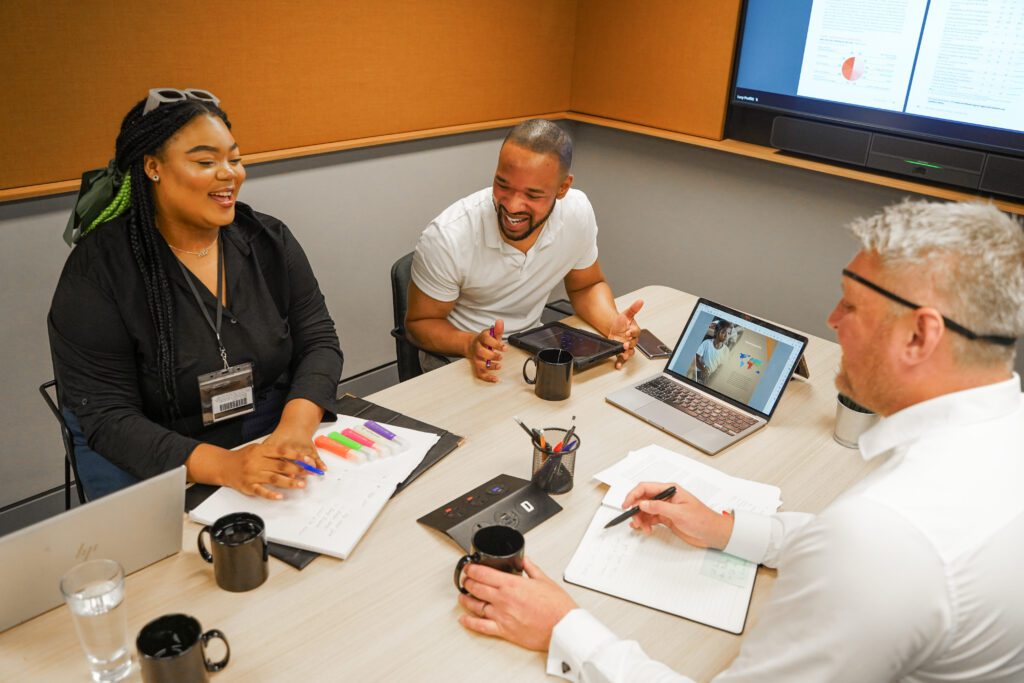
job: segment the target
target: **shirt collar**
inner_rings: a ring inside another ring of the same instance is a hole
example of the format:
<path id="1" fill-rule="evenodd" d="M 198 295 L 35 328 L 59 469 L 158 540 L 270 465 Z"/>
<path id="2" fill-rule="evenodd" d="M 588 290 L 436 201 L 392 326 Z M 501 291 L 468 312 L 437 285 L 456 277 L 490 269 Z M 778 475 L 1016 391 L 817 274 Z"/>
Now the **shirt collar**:
<path id="1" fill-rule="evenodd" d="M 917 440 L 936 431 L 1002 417 L 1018 409 L 1021 402 L 1021 385 L 1019 376 L 1015 371 L 1011 378 L 1004 381 L 946 394 L 915 404 L 882 419 L 874 426 L 863 433 L 859 440 L 859 446 L 863 459 L 870 460 L 897 447 Z"/>

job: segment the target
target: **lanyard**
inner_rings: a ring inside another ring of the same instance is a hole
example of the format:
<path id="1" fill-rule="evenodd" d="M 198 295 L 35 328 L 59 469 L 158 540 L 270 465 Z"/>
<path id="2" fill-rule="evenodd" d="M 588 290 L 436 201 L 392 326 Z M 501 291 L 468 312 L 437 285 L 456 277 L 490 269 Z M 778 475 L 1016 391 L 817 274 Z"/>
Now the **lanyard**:
<path id="1" fill-rule="evenodd" d="M 215 335 L 225 370 L 229 368 L 226 351 L 221 340 L 221 330 L 223 311 L 222 297 L 223 277 L 223 255 L 222 242 L 219 232 L 217 237 L 218 249 L 218 259 L 216 297 L 217 302 L 216 325 L 212 320 L 193 281 L 193 276 L 185 267 L 180 260 L 176 260 L 187 282 L 204 317 Z"/>

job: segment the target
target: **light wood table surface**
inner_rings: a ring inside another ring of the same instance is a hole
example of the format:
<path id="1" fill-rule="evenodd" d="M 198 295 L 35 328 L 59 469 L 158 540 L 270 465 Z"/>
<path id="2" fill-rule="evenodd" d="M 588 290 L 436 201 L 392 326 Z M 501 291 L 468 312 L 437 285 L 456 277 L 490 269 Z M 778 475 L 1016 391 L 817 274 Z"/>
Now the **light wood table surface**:
<path id="1" fill-rule="evenodd" d="M 838 345 L 812 336 L 806 354 L 812 380 L 791 382 L 769 426 L 712 458 L 604 402 L 605 395 L 626 384 L 660 372 L 665 360 L 650 361 L 639 354 L 617 372 L 610 361 L 575 376 L 570 400 L 552 403 L 538 399 L 520 375 L 526 353 L 509 348 L 496 386 L 475 380 L 464 360 L 370 396 L 371 400 L 467 437 L 464 443 L 388 504 L 346 562 L 322 556 L 300 572 L 272 558 L 269 581 L 254 591 L 236 594 L 217 589 L 211 567 L 198 556 L 195 542 L 200 526 L 184 521 L 182 552 L 127 577 L 126 603 L 131 637 L 148 621 L 164 613 L 183 612 L 195 616 L 205 629 L 222 629 L 231 643 L 231 664 L 210 678 L 214 681 L 465 681 L 544 681 L 545 655 L 465 631 L 456 621 L 460 613 L 451 573 L 462 551 L 447 537 L 414 521 L 429 511 L 501 473 L 529 479 L 532 449 L 512 415 L 536 426 L 566 426 L 575 414 L 582 445 L 577 457 L 573 491 L 554 497 L 565 509 L 527 534 L 527 554 L 551 576 L 559 579 L 606 490 L 591 477 L 632 450 L 655 443 L 731 474 L 780 486 L 784 510 L 818 511 L 871 470 L 855 450 L 840 447 L 831 437 L 836 400 L 833 379 L 840 357 Z M 572 596 L 622 637 L 635 639 L 652 656 L 697 680 L 706 680 L 729 665 L 739 649 L 740 637 L 562 582 Z M 0 635 L 0 681 L 88 681 L 87 668 L 67 608 L 62 606 Z M 667 343 L 674 344 L 695 303 L 695 297 L 665 287 L 651 286 L 617 299 L 621 307 L 640 297 L 646 301 L 638 321 Z M 758 573 L 746 629 L 751 629 L 774 584 L 775 572 L 761 567 Z M 210 654 L 219 655 L 221 645 L 214 643 Z"/>

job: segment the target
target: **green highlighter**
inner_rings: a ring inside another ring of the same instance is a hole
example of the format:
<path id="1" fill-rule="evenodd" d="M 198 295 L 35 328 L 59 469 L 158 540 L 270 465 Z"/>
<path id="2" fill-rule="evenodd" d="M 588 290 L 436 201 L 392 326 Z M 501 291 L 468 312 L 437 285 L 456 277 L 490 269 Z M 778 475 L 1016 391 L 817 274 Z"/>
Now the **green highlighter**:
<path id="1" fill-rule="evenodd" d="M 351 439 L 336 432 L 330 432 L 328 437 L 352 450 L 359 452 L 365 448 L 362 445 Z"/>
<path id="2" fill-rule="evenodd" d="M 362 462 L 369 460 L 369 456 L 365 447 L 351 439 L 337 432 L 331 432 L 326 436 L 349 449 L 350 453 Z"/>

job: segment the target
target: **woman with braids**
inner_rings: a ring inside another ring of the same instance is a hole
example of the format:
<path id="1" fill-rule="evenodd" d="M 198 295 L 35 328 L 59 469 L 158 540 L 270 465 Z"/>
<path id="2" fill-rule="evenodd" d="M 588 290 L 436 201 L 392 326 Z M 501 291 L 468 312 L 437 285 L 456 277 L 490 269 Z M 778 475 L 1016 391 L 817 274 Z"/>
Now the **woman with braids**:
<path id="1" fill-rule="evenodd" d="M 304 253 L 285 224 L 236 201 L 246 175 L 228 120 L 215 97 L 206 91 L 154 89 L 125 115 L 116 143 L 116 156 L 106 170 L 87 173 L 65 238 L 76 243 L 62 272 L 47 321 L 63 412 L 74 437 L 80 480 L 91 499 L 184 464 L 192 481 L 230 486 L 251 495 L 281 499 L 280 488 L 303 488 L 305 472 L 293 459 L 324 468 L 311 441 L 314 430 L 331 408 L 342 367 L 342 355 L 333 323 Z M 263 443 L 228 450 L 267 434 Z"/>

